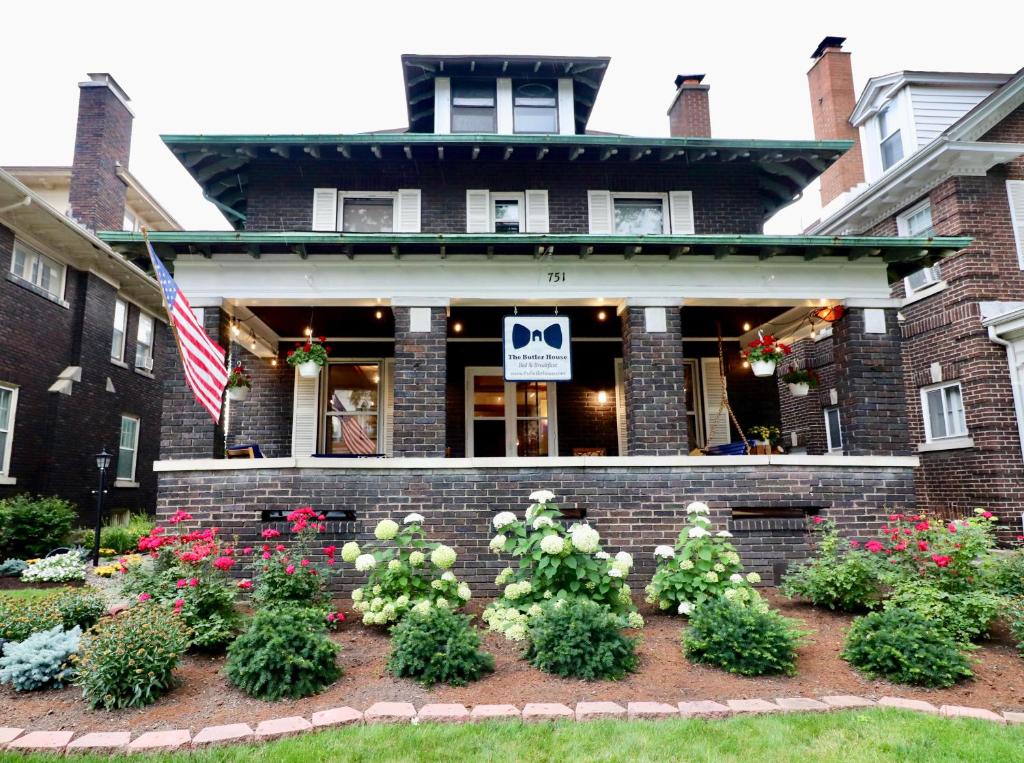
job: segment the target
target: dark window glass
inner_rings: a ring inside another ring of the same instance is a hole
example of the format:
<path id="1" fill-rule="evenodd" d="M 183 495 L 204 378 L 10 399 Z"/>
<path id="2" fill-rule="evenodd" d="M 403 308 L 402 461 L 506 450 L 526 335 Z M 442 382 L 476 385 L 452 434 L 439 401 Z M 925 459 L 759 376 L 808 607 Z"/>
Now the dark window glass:
<path id="1" fill-rule="evenodd" d="M 492 80 L 455 80 L 452 84 L 451 129 L 452 133 L 496 133 L 496 82 Z"/>

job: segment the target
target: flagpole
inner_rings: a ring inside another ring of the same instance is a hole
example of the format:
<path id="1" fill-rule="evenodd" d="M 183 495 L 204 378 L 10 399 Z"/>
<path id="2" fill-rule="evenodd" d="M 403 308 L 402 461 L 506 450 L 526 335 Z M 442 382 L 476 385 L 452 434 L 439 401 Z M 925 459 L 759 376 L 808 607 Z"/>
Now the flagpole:
<path id="1" fill-rule="evenodd" d="M 166 300 L 166 294 L 162 284 L 158 284 L 160 288 L 161 300 L 175 341 L 179 359 L 184 363 L 184 355 L 176 326 L 172 315 Z M 148 238 L 148 229 L 142 225 L 141 230 L 151 262 L 154 267 L 154 273 L 156 272 L 155 263 L 153 259 L 154 252 Z M 220 422 L 220 414 L 223 407 L 223 393 L 222 393 L 220 409 L 216 418 L 207 410 L 216 427 Z"/>

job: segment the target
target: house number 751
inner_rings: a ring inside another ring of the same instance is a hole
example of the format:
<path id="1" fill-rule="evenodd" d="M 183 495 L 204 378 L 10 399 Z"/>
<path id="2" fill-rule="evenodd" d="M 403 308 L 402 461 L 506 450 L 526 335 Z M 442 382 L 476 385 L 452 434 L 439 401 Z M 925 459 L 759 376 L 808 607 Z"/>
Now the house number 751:
<path id="1" fill-rule="evenodd" d="M 547 279 L 549 283 L 558 283 L 566 281 L 566 273 L 563 271 L 557 271 L 553 272 L 547 272 Z"/>

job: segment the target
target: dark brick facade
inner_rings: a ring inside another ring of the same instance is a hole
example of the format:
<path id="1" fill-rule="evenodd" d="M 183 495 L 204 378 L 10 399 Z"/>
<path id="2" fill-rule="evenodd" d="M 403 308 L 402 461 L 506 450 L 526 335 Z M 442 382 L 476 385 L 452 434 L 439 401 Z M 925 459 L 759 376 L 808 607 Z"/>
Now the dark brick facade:
<path id="1" fill-rule="evenodd" d="M 447 322 L 445 308 L 428 308 L 395 307 L 395 339 L 393 431 L 393 449 L 395 457 L 444 457 L 446 430 L 446 390 Z M 414 332 L 410 326 L 411 311 L 421 309 L 430 311 L 430 331 Z"/>
<path id="2" fill-rule="evenodd" d="M 240 543 L 259 543 L 261 511 L 310 505 L 319 510 L 355 510 L 355 522 L 330 522 L 324 543 L 338 543 L 353 539 L 373 545 L 373 528 L 382 517 L 400 520 L 407 512 L 423 513 L 430 538 L 452 545 L 460 553 L 455 572 L 473 585 L 477 594 L 494 595 L 493 578 L 511 560 L 494 556 L 487 548 L 495 512 L 525 510 L 529 491 L 543 487 L 555 491 L 563 509 L 585 509 L 585 519 L 600 531 L 605 550 L 632 552 L 636 564 L 629 583 L 640 592 L 654 570 L 653 548 L 658 544 L 671 543 L 686 521 L 685 506 L 692 500 L 705 500 L 711 507 L 714 526 L 733 531 L 748 568 L 759 572 L 769 585 L 786 563 L 807 555 L 807 537 L 792 520 L 731 518 L 731 509 L 787 506 L 835 519 L 843 534 L 864 537 L 892 512 L 913 510 L 912 470 L 907 467 L 716 465 L 709 463 L 690 467 L 579 467 L 484 469 L 274 469 L 160 473 L 159 514 L 165 517 L 179 509 L 187 510 L 199 524 L 219 527 L 225 536 L 238 536 Z M 335 581 L 348 592 L 365 578 L 348 568 Z"/>
<path id="3" fill-rule="evenodd" d="M 791 447 L 793 443 L 792 435 L 796 433 L 796 447 L 804 447 L 809 454 L 825 454 L 828 449 L 823 410 L 832 406 L 830 391 L 836 389 L 836 372 L 832 350 L 833 342 L 831 336 L 817 340 L 803 339 L 793 344 L 793 350 L 784 367 L 776 377 L 780 404 L 781 426 L 784 446 Z M 794 397 L 780 377 L 790 365 L 803 369 L 815 370 L 820 379 L 819 387 L 810 391 L 806 397 Z"/>
<path id="4" fill-rule="evenodd" d="M 676 455 L 689 453 L 687 423 L 683 404 L 684 394 L 683 352 L 680 309 L 676 308 L 653 308 L 665 312 L 667 329 L 663 332 L 649 332 L 645 326 L 645 307 L 627 307 L 622 314 L 624 372 L 628 455 Z"/>
<path id="5" fill-rule="evenodd" d="M 709 168 L 635 164 L 627 166 L 548 161 L 514 162 L 438 162 L 434 161 L 376 162 L 292 159 L 254 161 L 250 171 L 246 231 L 298 231 L 311 229 L 313 189 L 320 186 L 357 191 L 394 191 L 400 188 L 421 188 L 421 230 L 426 233 L 457 233 L 466 231 L 466 189 L 492 186 L 495 191 L 517 191 L 536 188 L 548 190 L 550 233 L 588 233 L 588 189 L 644 192 L 693 191 L 695 227 L 697 234 L 762 233 L 763 215 L 756 179 L 752 169 L 738 163 Z"/>
<path id="6" fill-rule="evenodd" d="M 253 380 L 248 399 L 243 402 L 226 402 L 227 445 L 248 444 L 258 444 L 264 456 L 270 458 L 291 456 L 291 440 L 295 370 L 285 362 L 283 355 L 277 359 L 277 364 L 273 365 L 270 359 L 260 358 L 248 352 L 238 344 L 231 344 L 230 368 L 241 362 Z"/>
<path id="7" fill-rule="evenodd" d="M 157 456 L 157 438 L 160 427 L 161 383 L 173 361 L 174 345 L 165 323 L 155 322 L 154 371 L 152 378 L 133 370 L 139 309 L 129 302 L 124 365 L 113 363 L 110 357 L 116 289 L 93 274 L 68 267 L 63 307 L 15 281 L 10 274 L 14 232 L 0 225 L 0 381 L 19 385 L 10 472 L 17 484 L 0 486 L 0 497 L 21 493 L 59 495 L 77 504 L 84 520 L 90 520 L 95 499 L 91 492 L 98 476 L 93 456 L 103 448 L 117 455 L 122 413 L 140 418 L 139 447 L 136 468 L 137 487 L 111 487 L 106 504 L 108 509 L 152 510 L 155 504 L 157 481 L 150 467 Z M 82 379 L 73 385 L 71 396 L 47 391 L 67 366 L 81 366 Z M 108 378 L 115 391 L 107 391 Z M 110 475 L 116 474 L 116 460 Z"/>

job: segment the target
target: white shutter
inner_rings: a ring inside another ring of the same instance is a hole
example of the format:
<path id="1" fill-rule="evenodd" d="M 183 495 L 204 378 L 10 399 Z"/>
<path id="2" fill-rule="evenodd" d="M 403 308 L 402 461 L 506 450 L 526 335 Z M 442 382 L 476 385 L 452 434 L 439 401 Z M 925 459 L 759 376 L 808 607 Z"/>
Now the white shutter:
<path id="1" fill-rule="evenodd" d="M 1024 180 L 1007 180 L 1007 187 L 1011 217 L 1011 221 L 1014 232 L 1016 247 L 1020 268 L 1024 270 Z"/>
<path id="2" fill-rule="evenodd" d="M 525 195 L 526 233 L 540 233 L 545 234 L 549 232 L 548 196 L 548 190 L 531 190 L 527 189 Z"/>
<path id="3" fill-rule="evenodd" d="M 627 442 L 627 414 L 624 384 L 624 359 L 616 358 L 614 362 L 615 392 L 615 406 L 618 448 L 618 456 L 628 455 Z"/>
<path id="4" fill-rule="evenodd" d="M 671 233 L 677 235 L 695 234 L 692 198 L 692 191 L 671 191 L 669 195 L 669 200 L 671 224 Z"/>
<path id="5" fill-rule="evenodd" d="M 312 231 L 337 231 L 337 190 L 332 188 L 314 188 L 312 223 Z"/>
<path id="6" fill-rule="evenodd" d="M 381 419 L 381 426 L 380 441 L 378 445 L 378 451 L 384 453 L 389 456 L 393 456 L 393 425 L 394 403 L 394 358 L 385 358 L 382 367 L 381 382 L 383 386 L 383 409 Z"/>
<path id="7" fill-rule="evenodd" d="M 496 133 L 508 135 L 514 133 L 512 79 L 499 76 L 496 85 Z"/>
<path id="8" fill-rule="evenodd" d="M 708 446 L 726 444 L 731 441 L 730 422 L 728 411 L 722 404 L 724 383 L 720 375 L 718 356 L 701 358 L 701 370 L 706 437 Z"/>
<path id="9" fill-rule="evenodd" d="M 588 196 L 589 234 L 609 234 L 613 232 L 612 211 L 612 199 L 609 191 L 598 191 L 590 190 Z"/>
<path id="10" fill-rule="evenodd" d="M 312 379 L 301 377 L 296 368 L 295 375 L 293 402 L 292 441 L 292 456 L 297 457 L 308 457 L 317 452 L 317 440 L 319 413 L 319 381 L 320 375 Z"/>
<path id="11" fill-rule="evenodd" d="M 417 189 L 399 189 L 397 193 L 394 232 L 417 233 L 421 232 L 421 191 Z"/>
<path id="12" fill-rule="evenodd" d="M 466 211 L 467 223 L 466 232 L 471 233 L 482 233 L 491 232 L 490 190 L 468 189 L 466 193 Z"/>

